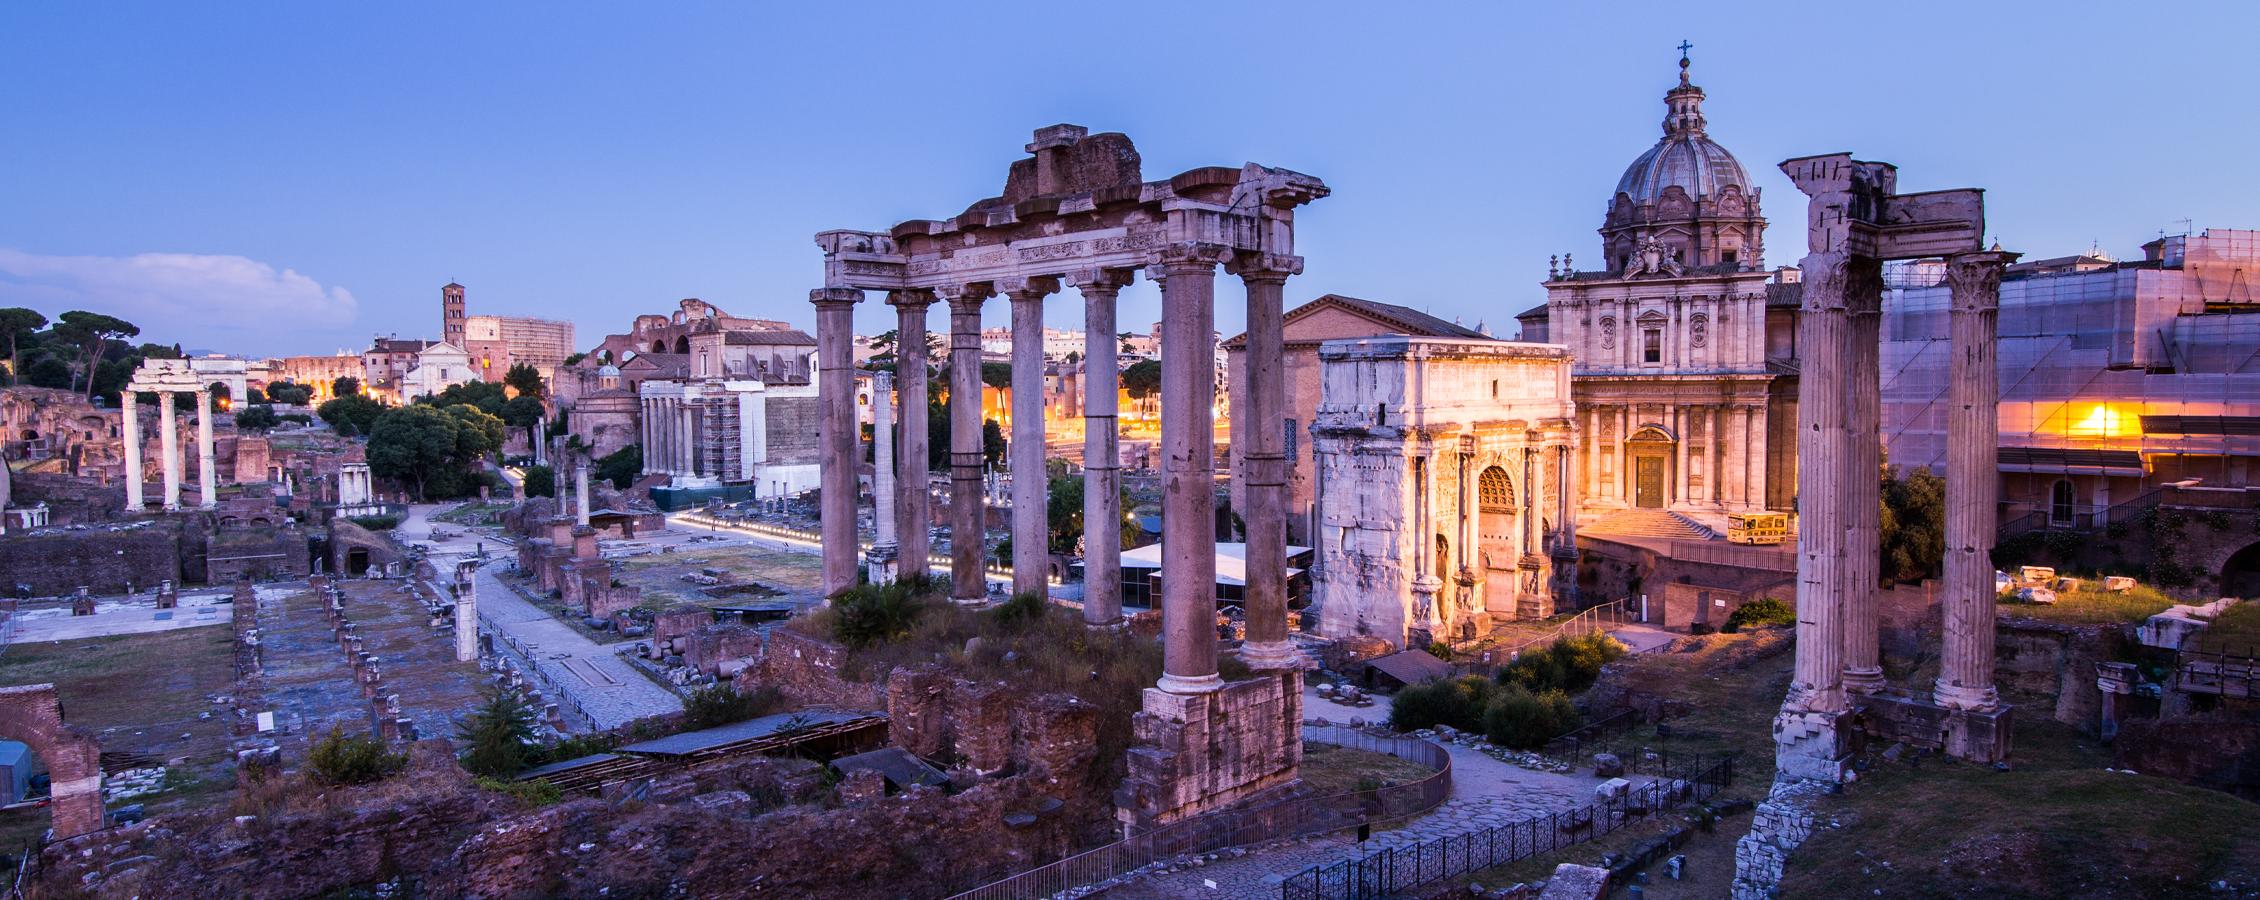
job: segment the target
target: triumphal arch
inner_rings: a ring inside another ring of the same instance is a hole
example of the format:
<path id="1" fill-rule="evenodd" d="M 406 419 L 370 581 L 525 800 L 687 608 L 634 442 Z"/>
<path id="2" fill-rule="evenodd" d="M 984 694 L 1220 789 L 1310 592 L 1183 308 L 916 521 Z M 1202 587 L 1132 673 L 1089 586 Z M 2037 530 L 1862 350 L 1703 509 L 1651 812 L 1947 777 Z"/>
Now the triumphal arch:
<path id="1" fill-rule="evenodd" d="M 1045 592 L 1047 483 L 1043 458 L 1042 303 L 1069 284 L 1083 297 L 1086 334 L 1086 620 L 1097 626 L 1120 620 L 1115 297 L 1140 269 L 1162 284 L 1165 675 L 1146 695 L 1120 805 L 1127 825 L 1178 818 L 1293 779 L 1300 752 L 1300 673 L 1286 629 L 1286 524 L 1281 320 L 1284 282 L 1303 268 L 1294 248 L 1294 210 L 1330 193 L 1320 178 L 1262 165 L 1195 168 L 1156 182 L 1143 180 L 1139 155 L 1128 137 L 1064 124 L 1039 129 L 1008 173 L 1003 191 L 943 220 L 915 219 L 882 231 L 834 230 L 815 236 L 824 253 L 824 283 L 810 295 L 817 308 L 825 587 L 829 593 L 853 586 L 857 573 L 857 442 L 851 350 L 852 310 L 868 291 L 882 291 L 899 316 L 898 347 L 925 347 L 927 308 L 938 301 L 949 304 L 952 597 L 974 603 L 983 597 L 980 376 L 981 303 L 1001 293 L 1011 306 L 1013 427 L 1010 456 L 1014 592 Z M 1249 449 L 1245 660 L 1260 676 L 1228 685 L 1218 676 L 1215 590 L 1214 315 L 1216 274 L 1220 265 L 1246 286 L 1251 410 L 1232 415 L 1233 441 Z M 892 511 L 904 574 L 921 573 L 928 555 L 925 429 L 905 428 L 895 459 L 895 483 L 907 486 Z M 923 353 L 898 353 L 897 421 L 923 421 L 927 401 Z"/>

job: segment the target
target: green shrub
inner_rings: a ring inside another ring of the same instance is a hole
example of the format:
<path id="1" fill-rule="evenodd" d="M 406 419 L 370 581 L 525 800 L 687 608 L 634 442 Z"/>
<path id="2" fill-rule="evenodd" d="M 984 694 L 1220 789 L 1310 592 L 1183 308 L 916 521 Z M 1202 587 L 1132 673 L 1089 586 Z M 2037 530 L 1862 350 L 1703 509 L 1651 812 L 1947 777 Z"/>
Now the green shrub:
<path id="1" fill-rule="evenodd" d="M 765 686 L 751 693 L 741 693 L 728 683 L 722 683 L 694 691 L 685 701 L 685 724 L 692 729 L 711 728 L 747 720 L 769 713 L 782 703 L 782 693 L 773 687 Z"/>
<path id="2" fill-rule="evenodd" d="M 458 720 L 456 737 L 465 747 L 458 759 L 464 768 L 476 775 L 494 778 L 509 778 L 528 767 L 535 752 L 536 714 L 532 707 L 515 693 L 489 688 L 484 702 L 468 716 Z"/>
<path id="3" fill-rule="evenodd" d="M 523 468 L 522 475 L 524 490 L 527 497 L 556 497 L 556 480 L 554 470 L 545 465 L 534 465 Z"/>
<path id="4" fill-rule="evenodd" d="M 474 779 L 474 784 L 479 788 L 512 796 L 530 805 L 537 807 L 555 805 L 563 800 L 562 790 L 546 780 L 516 781 L 482 776 Z"/>
<path id="5" fill-rule="evenodd" d="M 1482 715 L 1482 731 L 1492 743 L 1519 749 L 1534 749 L 1578 726 L 1579 716 L 1566 693 L 1551 689 L 1536 694 L 1519 684 L 1510 683 L 1499 687 Z"/>
<path id="6" fill-rule="evenodd" d="M 308 767 L 317 780 L 334 785 L 354 785 L 371 783 L 390 776 L 406 766 L 406 754 L 391 753 L 383 741 L 367 735 L 345 735 L 340 727 L 333 726 L 328 736 L 314 745 L 309 754 Z"/>
<path id="7" fill-rule="evenodd" d="M 1795 611 L 1790 604 L 1775 598 L 1763 598 L 1743 604 L 1734 611 L 1719 630 L 1724 633 L 1739 633 L 1744 627 L 1794 625 L 1796 621 Z"/>
<path id="8" fill-rule="evenodd" d="M 1559 638 L 1544 649 L 1525 652 L 1500 671 L 1499 680 L 1502 684 L 1514 684 L 1534 692 L 1556 691 L 1577 692 L 1591 686 L 1604 665 L 1624 655 L 1626 647 L 1609 635 L 1596 633 L 1582 636 Z"/>
<path id="9" fill-rule="evenodd" d="M 1447 643 L 1440 641 L 1432 641 L 1423 648 L 1428 654 L 1446 662 L 1452 661 L 1452 651 Z"/>
<path id="10" fill-rule="evenodd" d="M 399 517 L 388 515 L 379 515 L 375 516 L 364 516 L 350 517 L 348 521 L 370 531 L 383 531 L 395 529 L 400 523 Z"/>
<path id="11" fill-rule="evenodd" d="M 885 585 L 863 584 L 843 591 L 833 599 L 831 620 L 834 638 L 853 650 L 873 646 L 908 634 L 924 610 L 912 585 L 904 581 Z"/>
<path id="12" fill-rule="evenodd" d="M 1471 732 L 1481 731 L 1483 724 L 1483 713 L 1495 690 L 1494 684 L 1480 676 L 1464 676 L 1456 679 L 1434 679 L 1399 690 L 1392 702 L 1390 726 L 1399 731 L 1414 731 L 1444 725 Z"/>
<path id="13" fill-rule="evenodd" d="M 1023 592 L 1015 594 L 989 612 L 998 624 L 1008 630 L 1017 631 L 1041 619 L 1047 613 L 1048 601 L 1042 594 L 1034 592 Z"/>

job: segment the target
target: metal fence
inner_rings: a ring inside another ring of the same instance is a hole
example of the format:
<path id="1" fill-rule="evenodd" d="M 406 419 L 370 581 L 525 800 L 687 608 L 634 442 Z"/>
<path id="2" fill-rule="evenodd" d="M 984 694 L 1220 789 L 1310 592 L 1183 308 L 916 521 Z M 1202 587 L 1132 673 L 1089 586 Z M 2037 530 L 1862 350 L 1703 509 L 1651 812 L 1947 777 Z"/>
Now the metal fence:
<path id="1" fill-rule="evenodd" d="M 1626 600 L 1619 599 L 1596 605 L 1579 612 L 1547 633 L 1512 644 L 1483 650 L 1477 660 L 1455 665 L 1456 674 L 1477 674 L 1495 678 L 1500 670 L 1531 648 L 1549 645 L 1560 639 L 1613 632 L 1629 622 Z"/>
<path id="2" fill-rule="evenodd" d="M 1547 741 L 1539 753 L 1553 762 L 1575 765 L 1585 763 L 1587 754 L 1597 752 L 1623 737 L 1642 723 L 1643 719 L 1636 710 L 1625 709 Z"/>
<path id="3" fill-rule="evenodd" d="M 1733 778 L 1733 758 L 1727 756 L 1700 767 L 1689 765 L 1684 776 L 1667 775 L 1621 796 L 1516 823 L 1376 851 L 1361 857 L 1309 868 L 1281 882 L 1281 900 L 1361 900 L 1387 897 L 1457 875 L 1523 860 L 1599 837 L 1651 814 L 1682 803 L 1703 801 L 1721 791 Z"/>
<path id="4" fill-rule="evenodd" d="M 951 900 L 999 900 L 1049 897 L 1112 878 L 1162 859 L 1291 837 L 1347 829 L 1424 813 L 1441 804 L 1451 793 L 1451 756 L 1442 747 L 1424 740 L 1376 735 L 1343 726 L 1304 725 L 1304 741 L 1381 753 L 1435 768 L 1435 772 L 1413 783 L 1321 797 L 1293 799 L 1247 809 L 1222 811 L 1178 821 L 957 895 Z"/>

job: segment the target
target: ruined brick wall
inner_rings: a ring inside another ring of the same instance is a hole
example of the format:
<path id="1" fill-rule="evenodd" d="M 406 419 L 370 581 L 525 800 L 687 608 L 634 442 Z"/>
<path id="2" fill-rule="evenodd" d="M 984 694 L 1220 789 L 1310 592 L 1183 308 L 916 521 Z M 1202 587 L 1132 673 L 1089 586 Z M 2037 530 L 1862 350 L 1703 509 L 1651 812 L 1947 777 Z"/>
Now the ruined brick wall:
<path id="1" fill-rule="evenodd" d="M 1144 692 L 1144 710 L 1135 715 L 1136 745 L 1128 753 L 1128 774 L 1116 792 L 1116 804 L 1125 827 L 1144 827 L 1176 820 L 1231 804 L 1294 779 L 1301 757 L 1301 672 L 1265 673 L 1206 694 L 1178 695 L 1151 688 Z"/>
<path id="2" fill-rule="evenodd" d="M 829 705 L 852 709 L 882 710 L 887 707 L 885 679 L 854 681 L 841 674 L 848 654 L 844 647 L 788 628 L 778 628 L 771 633 L 761 666 L 745 670 L 737 678 L 739 690 L 751 690 L 763 686 L 775 686 L 791 701 L 805 705 Z"/>
<path id="3" fill-rule="evenodd" d="M 62 706 L 53 683 L 0 687 L 0 734 L 27 744 L 47 768 L 51 781 L 52 828 L 59 839 L 95 831 L 103 822 L 103 809 L 99 744 L 89 732 L 65 723 Z"/>
<path id="4" fill-rule="evenodd" d="M 2113 745 L 2118 767 L 2223 791 L 2252 800 L 2260 800 L 2260 722 L 2237 720 L 2228 716 L 2125 721 Z"/>
<path id="5" fill-rule="evenodd" d="M 247 526 L 222 531 L 208 542 L 205 553 L 206 581 L 215 584 L 223 584 L 246 578 L 256 581 L 303 578 L 311 572 L 309 545 L 305 533 L 295 527 L 269 527 Z"/>
<path id="6" fill-rule="evenodd" d="M 2016 618 L 2000 619 L 1996 639 L 1996 684 L 2011 703 L 2025 703 L 2029 712 L 2047 715 L 2062 723 L 2093 732 L 2098 726 L 2102 696 L 2096 686 L 2096 663 L 2118 658 L 2118 650 L 2127 640 L 2116 625 L 2071 625 Z"/>
<path id="7" fill-rule="evenodd" d="M 185 576 L 179 525 L 169 522 L 152 522 L 128 528 L 77 530 L 53 530 L 0 536 L 0 590 L 15 594 L 23 584 L 34 597 L 70 594 L 83 585 L 95 593 L 123 593 L 129 584 L 144 591 L 167 579 L 180 583 L 191 580 Z"/>
<path id="8" fill-rule="evenodd" d="M 677 643 L 684 647 L 683 655 L 687 664 L 700 673 L 726 678 L 733 678 L 747 667 L 759 666 L 764 650 L 764 643 L 760 632 L 753 628 L 737 624 L 710 624 L 699 629 Z"/>
<path id="9" fill-rule="evenodd" d="M 812 397 L 770 397 L 765 401 L 768 465 L 817 464 L 819 449 L 816 431 L 807 424 L 818 421 L 818 398 Z"/>
<path id="10" fill-rule="evenodd" d="M 125 490 L 122 484 L 105 485 L 63 474 L 19 472 L 12 475 L 11 504 L 18 506 L 30 506 L 45 502 L 49 507 L 49 524 L 55 526 L 90 524 L 116 521 L 121 517 L 125 502 Z M 157 499 L 153 492 L 149 499 Z"/>
<path id="11" fill-rule="evenodd" d="M 362 527 L 342 518 L 334 518 L 329 525 L 329 539 L 330 557 L 326 571 L 346 575 L 353 575 L 349 567 L 355 548 L 365 551 L 369 568 L 378 568 L 403 560 L 400 549 L 385 536 Z"/>

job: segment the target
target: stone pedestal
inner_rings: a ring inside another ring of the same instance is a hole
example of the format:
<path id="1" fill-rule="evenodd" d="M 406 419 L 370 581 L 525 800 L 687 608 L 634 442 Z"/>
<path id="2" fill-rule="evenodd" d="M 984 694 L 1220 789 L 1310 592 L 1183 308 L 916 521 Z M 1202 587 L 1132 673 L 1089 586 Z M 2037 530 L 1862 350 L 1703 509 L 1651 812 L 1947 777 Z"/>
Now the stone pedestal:
<path id="1" fill-rule="evenodd" d="M 1227 684 L 1210 692 L 1183 694 L 1152 687 L 1143 693 L 1144 710 L 1135 715 L 1136 746 L 1128 752 L 1129 773 L 1115 795 L 1118 819 L 1129 834 L 1232 804 L 1264 791 L 1288 785 L 1297 780 L 1302 749 L 1302 673 L 1289 669 Z"/>
<path id="2" fill-rule="evenodd" d="M 2012 735 L 2012 706 L 2000 703 L 1987 710 L 1962 709 L 1943 704 L 1933 697 L 1892 692 L 1869 696 L 1862 703 L 1865 724 L 1878 739 L 1905 743 L 1913 747 L 1937 751 L 1958 759 L 1987 764 L 2007 759 Z"/>
<path id="3" fill-rule="evenodd" d="M 1777 772 L 1784 777 L 1835 783 L 1843 781 L 1853 753 L 1856 732 L 1851 711 L 1785 710 L 1774 719 Z"/>

